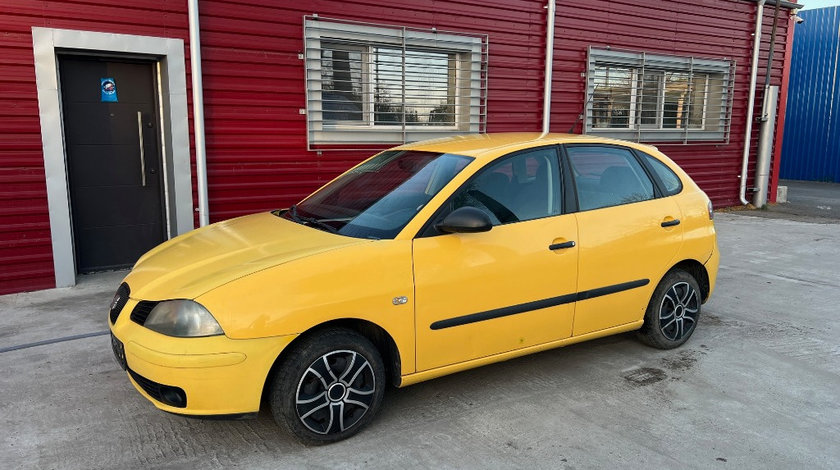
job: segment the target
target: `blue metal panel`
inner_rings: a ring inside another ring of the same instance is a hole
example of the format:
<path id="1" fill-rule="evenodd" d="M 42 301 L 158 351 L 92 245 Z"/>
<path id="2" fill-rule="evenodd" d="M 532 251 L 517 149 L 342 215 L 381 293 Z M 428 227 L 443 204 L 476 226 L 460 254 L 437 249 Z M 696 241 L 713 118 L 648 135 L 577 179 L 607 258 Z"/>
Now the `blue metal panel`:
<path id="1" fill-rule="evenodd" d="M 806 21 L 796 26 L 793 49 L 780 173 L 781 178 L 800 180 L 840 182 L 840 69 L 840 6 L 802 11 L 798 14 Z"/>

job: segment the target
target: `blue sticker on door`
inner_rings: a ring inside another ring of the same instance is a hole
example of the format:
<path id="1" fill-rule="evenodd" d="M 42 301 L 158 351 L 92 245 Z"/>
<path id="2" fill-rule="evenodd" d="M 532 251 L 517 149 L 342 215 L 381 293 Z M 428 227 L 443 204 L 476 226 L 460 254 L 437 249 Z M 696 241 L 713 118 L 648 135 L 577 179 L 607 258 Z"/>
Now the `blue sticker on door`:
<path id="1" fill-rule="evenodd" d="M 114 78 L 101 78 L 101 102 L 118 102 L 117 95 L 116 84 Z"/>

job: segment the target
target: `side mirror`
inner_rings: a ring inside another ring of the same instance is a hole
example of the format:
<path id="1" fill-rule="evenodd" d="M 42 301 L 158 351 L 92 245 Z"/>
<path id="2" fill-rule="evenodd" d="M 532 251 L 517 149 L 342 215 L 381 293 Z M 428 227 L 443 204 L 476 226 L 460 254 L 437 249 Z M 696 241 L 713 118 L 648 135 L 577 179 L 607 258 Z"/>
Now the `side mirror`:
<path id="1" fill-rule="evenodd" d="M 446 216 L 442 222 L 436 224 L 435 228 L 441 232 L 448 233 L 470 233 L 485 232 L 491 230 L 492 226 L 492 222 L 487 214 L 483 211 L 474 207 L 466 206 L 457 209 Z"/>

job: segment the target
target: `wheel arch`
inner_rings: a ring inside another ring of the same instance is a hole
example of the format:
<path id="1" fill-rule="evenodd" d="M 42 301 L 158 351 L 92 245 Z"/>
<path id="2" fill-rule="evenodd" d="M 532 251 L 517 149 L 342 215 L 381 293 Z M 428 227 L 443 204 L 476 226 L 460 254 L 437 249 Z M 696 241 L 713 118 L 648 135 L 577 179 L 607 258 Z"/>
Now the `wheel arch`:
<path id="1" fill-rule="evenodd" d="M 401 358 L 399 350 L 392 336 L 382 327 L 372 322 L 356 318 L 342 318 L 328 321 L 314 326 L 303 332 L 289 344 L 283 350 L 275 360 L 267 375 L 263 386 L 262 399 L 264 401 L 276 374 L 284 359 L 298 344 L 326 329 L 335 328 L 344 328 L 358 333 L 370 340 L 380 353 L 385 367 L 386 376 L 389 383 L 398 388 L 401 383 Z"/>
<path id="2" fill-rule="evenodd" d="M 703 264 L 696 260 L 692 259 L 687 259 L 675 264 L 668 272 L 678 269 L 682 270 L 690 274 L 697 282 L 701 292 L 702 299 L 702 303 L 705 303 L 710 294 L 710 281 L 708 272 Z"/>

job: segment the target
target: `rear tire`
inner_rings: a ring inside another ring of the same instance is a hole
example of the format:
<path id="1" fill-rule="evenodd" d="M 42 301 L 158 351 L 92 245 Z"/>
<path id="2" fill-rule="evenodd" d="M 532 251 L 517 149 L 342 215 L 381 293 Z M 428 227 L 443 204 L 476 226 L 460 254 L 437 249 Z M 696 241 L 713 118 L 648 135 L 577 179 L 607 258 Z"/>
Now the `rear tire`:
<path id="1" fill-rule="evenodd" d="M 666 274 L 655 290 L 646 311 L 643 325 L 638 334 L 639 339 L 647 345 L 661 349 L 670 349 L 675 348 L 685 343 L 695 330 L 700 314 L 702 300 L 698 283 L 692 275 L 680 269 L 673 269 Z"/>
<path id="2" fill-rule="evenodd" d="M 337 328 L 322 331 L 295 346 L 284 359 L 273 381 L 270 397 L 270 404 L 275 421 L 294 435 L 304 444 L 321 445 L 345 439 L 357 433 L 371 421 L 381 405 L 385 387 L 385 370 L 380 354 L 374 345 L 366 338 L 355 331 Z"/>

